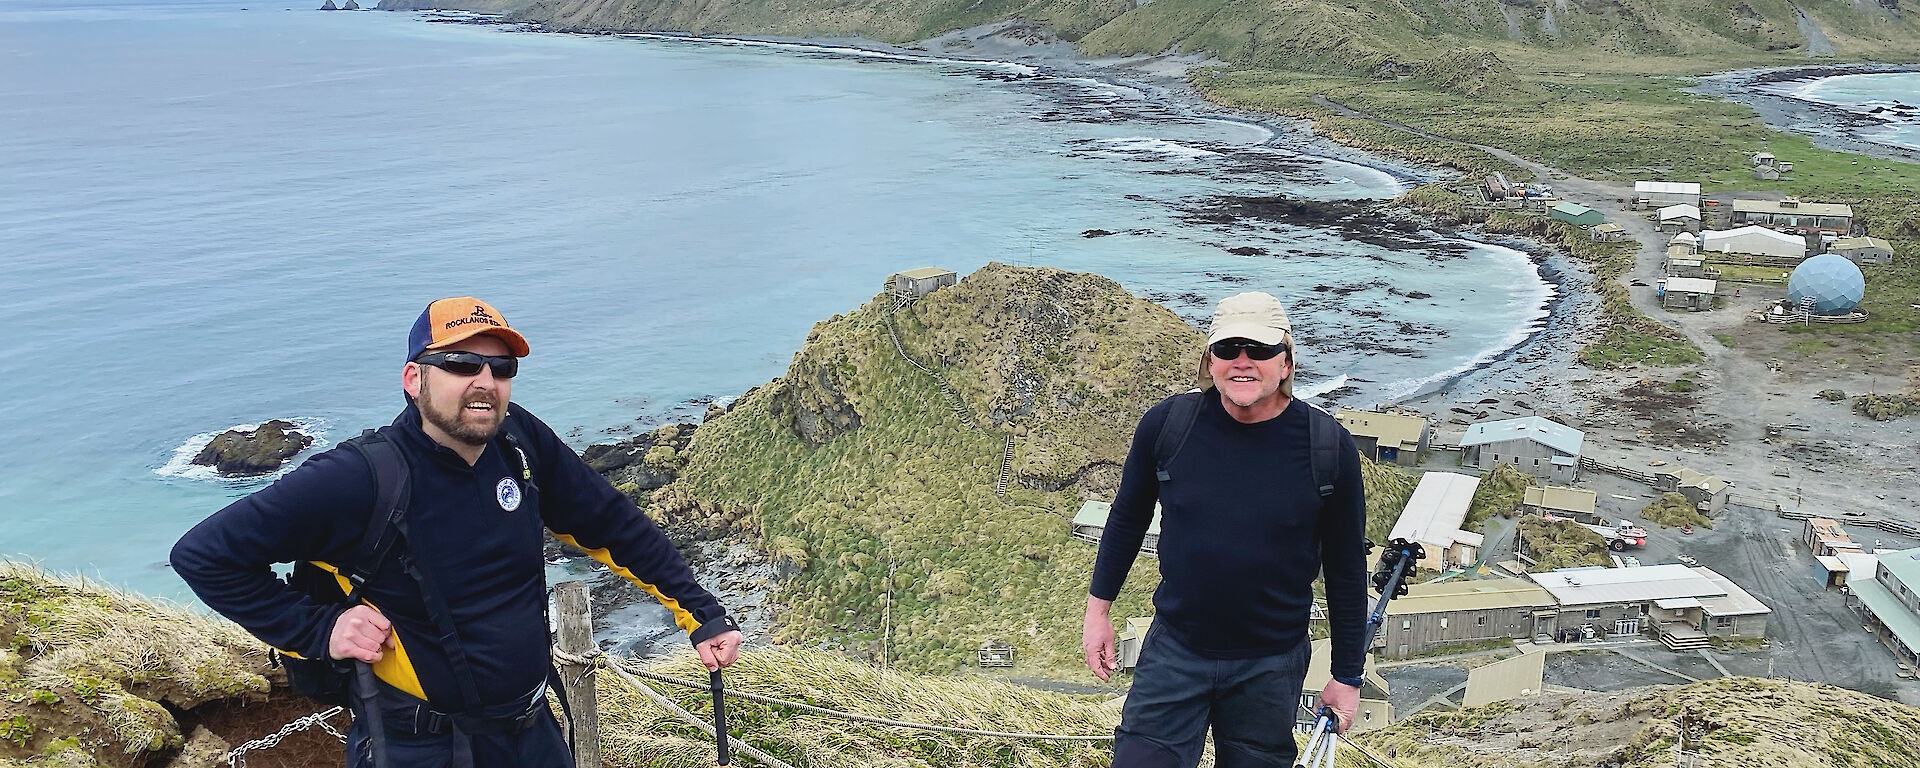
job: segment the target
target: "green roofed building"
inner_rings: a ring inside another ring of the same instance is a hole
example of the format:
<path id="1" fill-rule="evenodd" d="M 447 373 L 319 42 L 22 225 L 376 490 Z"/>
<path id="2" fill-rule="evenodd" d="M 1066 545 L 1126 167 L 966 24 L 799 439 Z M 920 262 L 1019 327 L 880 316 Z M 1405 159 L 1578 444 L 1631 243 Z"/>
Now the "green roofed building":
<path id="1" fill-rule="evenodd" d="M 1554 206 L 1550 211 L 1551 218 L 1572 223 L 1586 228 L 1604 223 L 1604 216 L 1598 211 L 1585 206 L 1569 202 L 1563 202 Z"/>
<path id="2" fill-rule="evenodd" d="M 1072 520 L 1070 533 L 1073 537 L 1098 544 L 1110 513 L 1110 503 L 1090 500 L 1084 503 Z M 1153 518 L 1142 542 L 1142 551 L 1147 554 L 1157 556 L 1157 546 L 1160 533 L 1161 509 L 1156 501 Z"/>
<path id="3" fill-rule="evenodd" d="M 1878 565 L 1871 578 L 1852 578 L 1846 584 L 1852 596 L 1847 602 L 1858 611 L 1867 624 L 1904 664 L 1920 666 L 1920 548 L 1878 555 Z"/>

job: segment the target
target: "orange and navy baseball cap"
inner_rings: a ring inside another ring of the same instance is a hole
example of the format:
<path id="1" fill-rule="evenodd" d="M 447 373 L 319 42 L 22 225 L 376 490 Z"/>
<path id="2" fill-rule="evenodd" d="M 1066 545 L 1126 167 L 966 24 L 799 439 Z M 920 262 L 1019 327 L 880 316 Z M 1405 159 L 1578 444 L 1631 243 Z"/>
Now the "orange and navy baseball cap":
<path id="1" fill-rule="evenodd" d="M 439 349 L 477 335 L 486 334 L 498 337 L 508 345 L 511 354 L 519 358 L 529 354 L 530 348 L 524 337 L 510 327 L 502 314 L 485 302 L 472 297 L 442 298 L 431 302 L 412 326 L 408 343 L 408 361 L 413 361 L 426 351 Z"/>

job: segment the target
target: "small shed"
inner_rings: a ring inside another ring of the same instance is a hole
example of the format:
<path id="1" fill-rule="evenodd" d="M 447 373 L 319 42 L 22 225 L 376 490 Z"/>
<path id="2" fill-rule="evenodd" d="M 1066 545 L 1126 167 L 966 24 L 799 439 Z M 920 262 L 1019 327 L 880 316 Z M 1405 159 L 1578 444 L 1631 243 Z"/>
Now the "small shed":
<path id="1" fill-rule="evenodd" d="M 1522 510 L 1530 514 L 1549 514 L 1572 519 L 1583 524 L 1596 525 L 1604 524 L 1596 512 L 1597 496 L 1596 491 L 1554 486 L 1529 486 L 1523 491 Z"/>
<path id="2" fill-rule="evenodd" d="M 1127 619 L 1124 628 L 1116 635 L 1116 657 L 1120 669 L 1131 669 L 1138 665 L 1139 656 L 1154 619 L 1149 617 L 1135 617 Z"/>
<path id="3" fill-rule="evenodd" d="M 1604 223 L 1593 227 L 1590 231 L 1590 235 L 1594 240 L 1604 242 L 1616 242 L 1626 239 L 1626 234 L 1624 229 L 1621 225 L 1613 223 Z"/>
<path id="4" fill-rule="evenodd" d="M 1751 160 L 1752 164 L 1757 167 L 1773 167 L 1776 163 L 1776 157 L 1773 153 L 1763 151 L 1753 154 Z"/>
<path id="5" fill-rule="evenodd" d="M 1680 493 L 1685 496 L 1703 513 L 1712 514 L 1719 512 L 1726 504 L 1731 484 L 1723 479 L 1685 467 L 1677 467 L 1655 472 L 1655 485 L 1659 490 Z"/>
<path id="6" fill-rule="evenodd" d="M 1702 278 L 1670 277 L 1664 281 L 1660 290 L 1661 305 L 1665 308 L 1698 311 L 1712 309 L 1712 301 L 1717 289 L 1717 281 Z"/>
<path id="7" fill-rule="evenodd" d="M 1681 204 L 1660 208 L 1657 214 L 1660 230 L 1668 232 L 1693 232 L 1700 230 L 1702 219 L 1699 207 L 1689 204 Z"/>
<path id="8" fill-rule="evenodd" d="M 892 292 L 909 293 L 922 297 L 941 287 L 955 285 L 958 277 L 954 271 L 940 268 L 928 267 L 895 273 L 890 280 Z"/>
<path id="9" fill-rule="evenodd" d="M 1418 463 L 1419 454 L 1429 446 L 1428 421 L 1420 415 L 1366 411 L 1342 407 L 1335 412 L 1336 418 L 1351 434 L 1359 451 L 1364 455 L 1375 460 L 1412 467 Z"/>
<path id="10" fill-rule="evenodd" d="M 1598 211 L 1576 203 L 1568 202 L 1561 202 L 1552 207 L 1549 214 L 1551 218 L 1567 222 L 1584 227 L 1596 226 L 1604 222 L 1604 216 Z"/>
<path id="11" fill-rule="evenodd" d="M 1567 484 L 1577 480 L 1578 460 L 1584 439 L 1582 431 L 1538 416 L 1471 424 L 1461 440 L 1463 464 L 1490 471 L 1499 463 L 1511 464 L 1524 473 L 1552 482 Z"/>
<path id="12" fill-rule="evenodd" d="M 1665 274 L 1671 277 L 1718 279 L 1719 270 L 1707 266 L 1701 255 L 1692 252 L 1684 246 L 1675 244 L 1669 247 L 1663 266 Z"/>
<path id="13" fill-rule="evenodd" d="M 1698 253 L 1700 241 L 1698 236 L 1691 232 L 1685 232 L 1683 231 L 1676 234 L 1670 241 L 1670 247 L 1682 245 L 1686 247 L 1691 251 Z"/>
<path id="14" fill-rule="evenodd" d="M 1072 520 L 1070 531 L 1072 537 L 1093 543 L 1097 545 L 1100 541 L 1111 510 L 1111 503 L 1089 500 L 1084 502 Z M 1156 501 L 1153 516 L 1141 546 L 1141 552 L 1157 556 L 1157 547 L 1160 534 L 1161 508 Z"/>
<path id="15" fill-rule="evenodd" d="M 1858 264 L 1889 264 L 1892 258 L 1892 247 L 1889 241 L 1873 237 L 1849 237 L 1836 240 L 1828 247 L 1828 252 L 1838 254 Z"/>
<path id="16" fill-rule="evenodd" d="M 978 664 L 982 667 L 1013 667 L 1015 650 L 1006 643 L 996 640 L 989 640 L 982 643 L 978 653 Z"/>

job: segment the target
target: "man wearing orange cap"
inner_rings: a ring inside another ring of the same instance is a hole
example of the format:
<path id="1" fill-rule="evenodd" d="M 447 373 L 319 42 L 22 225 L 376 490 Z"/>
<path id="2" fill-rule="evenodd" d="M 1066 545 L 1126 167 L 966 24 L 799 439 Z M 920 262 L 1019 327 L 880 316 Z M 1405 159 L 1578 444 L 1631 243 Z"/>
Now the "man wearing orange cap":
<path id="1" fill-rule="evenodd" d="M 1088 667 L 1104 682 L 1118 667 L 1110 611 L 1154 517 L 1156 501 L 1162 508 L 1158 556 L 1161 581 L 1153 596 L 1157 613 L 1142 646 L 1115 740 L 1113 768 L 1192 768 L 1198 761 L 1211 728 L 1218 768 L 1288 768 L 1297 756 L 1292 732 L 1310 653 L 1307 635 L 1315 576 L 1324 573 L 1330 629 L 1332 678 L 1321 694 L 1346 729 L 1354 716 L 1365 662 L 1363 644 L 1366 619 L 1365 505 L 1359 458 L 1350 435 L 1330 415 L 1293 397 L 1295 362 L 1290 322 L 1277 298 L 1251 291 L 1220 300 L 1214 313 L 1201 372 L 1212 388 L 1174 396 L 1148 410 L 1137 427 L 1098 550 L 1083 627 L 1083 649 Z"/>
<path id="2" fill-rule="evenodd" d="M 413 325 L 401 381 L 409 405 L 391 425 L 317 455 L 271 485 L 213 514 L 182 537 L 171 552 L 174 568 L 204 602 L 289 658 L 289 673 L 316 668 L 342 674 L 352 661 L 369 663 L 376 682 L 368 700 L 355 697 L 347 765 L 368 766 L 378 751 L 390 766 L 564 768 L 573 762 L 546 700 L 550 670 L 542 530 L 584 550 L 667 605 L 710 670 L 734 663 L 743 637 L 723 607 L 702 587 L 659 528 L 530 413 L 510 402 L 512 381 L 530 346 L 495 308 L 470 296 L 433 301 Z M 288 583 L 274 577 L 270 564 L 297 563 Z M 315 573 L 332 597 L 316 598 Z"/>

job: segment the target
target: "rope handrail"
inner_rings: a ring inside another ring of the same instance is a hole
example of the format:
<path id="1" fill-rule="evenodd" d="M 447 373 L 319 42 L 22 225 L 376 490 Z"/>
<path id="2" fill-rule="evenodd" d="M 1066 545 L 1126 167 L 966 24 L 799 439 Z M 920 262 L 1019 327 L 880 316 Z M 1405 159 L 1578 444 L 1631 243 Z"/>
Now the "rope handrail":
<path id="1" fill-rule="evenodd" d="M 1098 735 L 1069 735 L 995 731 L 944 726 L 863 715 L 729 689 L 724 692 L 727 696 L 865 723 L 947 733 L 988 737 L 1060 741 L 1111 741 L 1114 737 L 1110 734 Z M 585 657 L 568 654 L 556 648 L 553 656 L 560 661 L 572 664 L 592 664 L 597 659 L 624 677 L 638 677 L 703 691 L 711 690 L 708 683 L 676 678 L 642 669 L 626 669 L 627 661 L 599 653 L 590 654 Z"/>
<path id="2" fill-rule="evenodd" d="M 710 737 L 718 738 L 714 727 L 645 684 L 615 664 L 608 662 L 605 666 L 637 689 L 649 699 L 697 728 Z M 759 750 L 728 734 L 728 743 L 735 749 L 774 768 L 795 768 L 790 765 Z M 602 659 L 606 658 L 597 651 L 589 656 Z M 579 659 L 570 655 L 565 659 L 573 663 L 583 663 L 571 659 Z M 555 656 L 559 657 L 563 654 L 555 649 Z"/>

